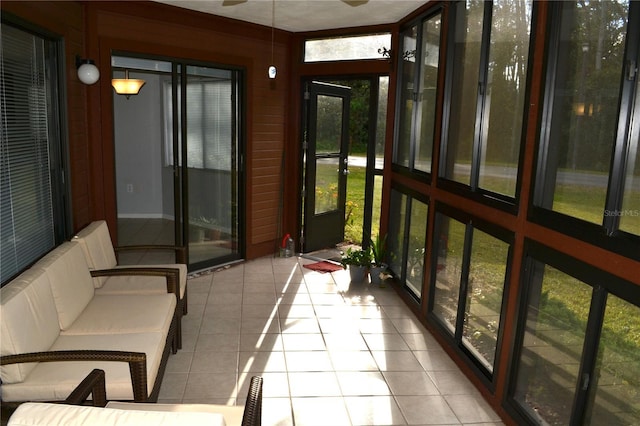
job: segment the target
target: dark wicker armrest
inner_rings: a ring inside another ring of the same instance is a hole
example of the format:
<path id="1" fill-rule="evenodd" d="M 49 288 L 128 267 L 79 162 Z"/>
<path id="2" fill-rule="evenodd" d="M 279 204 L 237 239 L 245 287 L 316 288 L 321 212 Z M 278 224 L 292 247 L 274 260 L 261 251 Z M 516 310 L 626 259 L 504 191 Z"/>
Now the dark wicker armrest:
<path id="1" fill-rule="evenodd" d="M 79 405 L 83 405 L 86 401 L 89 395 L 92 395 L 92 400 L 93 406 L 100 407 L 105 407 L 107 402 L 106 397 L 105 372 L 100 369 L 95 369 L 85 377 L 85 378 L 72 392 L 64 402 L 68 404 Z"/>
<path id="2" fill-rule="evenodd" d="M 123 246 L 113 247 L 116 254 L 121 251 L 141 251 L 145 250 L 150 251 L 175 251 L 176 261 L 178 263 L 186 264 L 186 246 L 164 245 L 129 245 L 127 246 Z"/>
<path id="3" fill-rule="evenodd" d="M 262 395 L 263 378 L 259 376 L 253 376 L 251 379 L 246 401 L 242 421 L 242 426 L 261 426 Z"/>
<path id="4" fill-rule="evenodd" d="M 148 399 L 147 380 L 146 353 L 137 352 L 115 351 L 104 350 L 71 350 L 67 351 L 52 351 L 0 356 L 0 365 L 7 365 L 20 363 L 41 362 L 80 361 L 102 361 L 127 362 L 129 366 L 133 390 L 134 402 L 144 402 Z"/>
<path id="5" fill-rule="evenodd" d="M 180 298 L 180 270 L 175 268 L 153 267 L 127 267 L 125 268 L 120 268 L 96 270 L 90 270 L 92 277 L 125 276 L 129 275 L 138 276 L 158 276 L 166 278 L 167 289 L 167 293 L 174 293 L 178 301 Z"/>

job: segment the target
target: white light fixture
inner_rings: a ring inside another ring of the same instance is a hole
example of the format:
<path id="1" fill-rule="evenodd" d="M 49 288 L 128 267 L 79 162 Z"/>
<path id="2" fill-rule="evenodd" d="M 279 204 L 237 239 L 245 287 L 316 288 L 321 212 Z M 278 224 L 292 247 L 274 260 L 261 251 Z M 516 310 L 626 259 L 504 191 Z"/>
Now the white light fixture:
<path id="1" fill-rule="evenodd" d="M 140 79 L 129 79 L 129 71 L 125 70 L 125 79 L 112 79 L 111 83 L 117 94 L 121 95 L 125 95 L 128 100 L 130 95 L 137 95 L 142 87 L 145 83 L 145 81 Z"/>
<path id="2" fill-rule="evenodd" d="M 276 79 L 277 70 L 274 64 L 274 37 L 275 15 L 275 0 L 272 0 L 272 17 L 271 40 L 271 64 L 268 69 L 268 75 L 269 79 Z"/>
<path id="3" fill-rule="evenodd" d="M 100 77 L 100 73 L 93 60 L 89 59 L 82 59 L 78 56 L 76 56 L 76 60 L 77 74 L 80 81 L 85 84 L 90 85 L 96 83 Z"/>

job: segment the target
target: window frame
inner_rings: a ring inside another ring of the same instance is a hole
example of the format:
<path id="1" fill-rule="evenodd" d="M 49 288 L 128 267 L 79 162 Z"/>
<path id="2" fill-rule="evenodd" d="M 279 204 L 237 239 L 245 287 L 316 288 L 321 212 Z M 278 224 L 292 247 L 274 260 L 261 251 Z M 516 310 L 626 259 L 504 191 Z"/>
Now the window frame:
<path id="1" fill-rule="evenodd" d="M 388 43 L 392 44 L 392 33 L 388 31 L 380 31 L 378 32 L 372 32 L 348 34 L 319 37 L 307 37 L 302 42 L 302 46 L 301 63 L 306 64 L 326 63 L 335 62 L 364 61 L 373 61 L 388 60 L 390 53 L 391 46 L 380 46 L 377 51 L 377 56 L 363 57 L 332 58 L 316 59 L 306 59 L 307 51 L 307 43 L 317 41 L 337 41 L 343 39 L 364 39 L 368 37 L 389 37 Z"/>
<path id="2" fill-rule="evenodd" d="M 450 108 L 444 108 L 442 116 L 441 144 L 438 161 L 440 165 L 436 185 L 445 190 L 484 204 L 517 215 L 523 178 L 523 165 L 525 153 L 526 136 L 528 132 L 528 119 L 530 106 L 531 84 L 533 73 L 534 38 L 539 12 L 538 2 L 532 1 L 529 43 L 527 58 L 527 70 L 524 85 L 524 101 L 522 113 L 522 126 L 520 134 L 519 151 L 514 195 L 513 197 L 484 189 L 479 186 L 483 139 L 487 139 L 487 134 L 482 135 L 479 129 L 484 127 L 489 122 L 485 112 L 487 94 L 489 57 L 492 16 L 493 1 L 486 1 L 484 5 L 478 76 L 479 83 L 482 87 L 477 93 L 470 177 L 470 186 L 446 177 L 444 166 L 447 162 L 447 153 L 449 146 L 449 136 L 448 131 L 452 114 Z M 446 64 L 444 90 L 444 104 L 450 105 L 453 94 L 454 66 L 448 64 L 455 64 L 455 47 L 451 41 L 455 39 L 457 6 L 466 2 L 462 0 L 452 5 L 450 9 L 448 30 L 446 36 L 451 45 L 446 52 Z"/>
<path id="3" fill-rule="evenodd" d="M 506 411 L 520 424 L 538 424 L 539 420 L 531 417 L 515 398 L 519 367 L 518 362 L 522 352 L 527 321 L 529 292 L 535 272 L 536 265 L 549 266 L 583 283 L 593 290 L 585 330 L 585 337 L 581 355 L 571 415 L 571 424 L 582 424 L 590 388 L 582 390 L 585 374 L 593 377 L 597 359 L 600 337 L 607 305 L 607 294 L 611 294 L 636 306 L 640 296 L 640 288 L 623 279 L 581 261 L 569 255 L 530 239 L 526 238 L 524 242 L 523 263 L 521 270 L 519 292 L 517 299 L 516 327 L 507 369 L 508 373 L 504 398 Z M 587 379 L 587 383 L 593 382 Z"/>
<path id="4" fill-rule="evenodd" d="M 640 4 L 630 0 L 624 59 L 625 68 L 635 65 L 636 69 L 634 79 L 630 80 L 624 76 L 625 70 L 620 75 L 621 85 L 615 141 L 613 142 L 605 202 L 603 208 L 602 223 L 598 224 L 545 208 L 540 206 L 544 191 L 548 190 L 547 184 L 544 180 L 547 172 L 547 161 L 551 141 L 550 131 L 553 108 L 558 57 L 556 54 L 560 40 L 562 14 L 561 9 L 562 2 L 552 2 L 549 6 L 549 16 L 547 30 L 550 36 L 545 47 L 544 87 L 541 117 L 538 126 L 538 139 L 535 152 L 531 197 L 528 208 L 528 217 L 530 221 L 616 253 L 640 261 L 640 235 L 635 235 L 619 229 L 619 217 L 615 215 L 606 215 L 605 211 L 620 211 L 622 207 L 623 187 L 625 182 L 626 160 L 629 151 L 631 123 L 634 112 L 640 105 L 634 105 L 635 86 L 640 87 L 640 73 L 637 68 L 640 57 Z"/>
<path id="5" fill-rule="evenodd" d="M 456 309 L 456 320 L 453 336 L 450 331 L 434 313 L 437 268 L 432 267 L 429 276 L 429 297 L 427 311 L 427 319 L 438 328 L 439 333 L 460 356 L 464 358 L 488 389 L 495 391 L 497 383 L 497 373 L 500 368 L 500 359 L 499 354 L 505 339 L 504 332 L 510 288 L 509 284 L 512 273 L 515 239 L 515 235 L 510 231 L 495 224 L 476 218 L 471 214 L 441 202 L 435 204 L 434 227 L 431 245 L 432 249 L 430 261 L 431 265 L 438 265 L 440 219 L 444 216 L 456 221 L 465 226 L 464 243 L 463 250 L 458 305 Z M 462 337 L 467 296 L 469 288 L 469 274 L 472 261 L 473 233 L 476 229 L 509 245 L 505 265 L 504 281 L 500 311 L 500 325 L 496 338 L 496 353 L 492 372 L 485 368 L 481 361 L 475 358 L 472 352 L 462 343 Z"/>
<path id="6" fill-rule="evenodd" d="M 425 282 L 428 278 L 427 270 L 429 255 L 428 251 L 429 247 L 427 243 L 430 225 L 429 220 L 429 213 L 425 219 L 426 223 L 425 226 L 424 245 L 425 251 L 422 268 L 422 287 L 420 295 L 416 294 L 406 283 L 407 273 L 407 265 L 408 251 L 410 239 L 409 237 L 411 229 L 411 211 L 413 198 L 427 206 L 428 212 L 431 208 L 429 197 L 400 184 L 392 183 L 392 190 L 405 197 L 405 216 L 402 230 L 401 228 L 402 235 L 400 239 L 402 243 L 402 257 L 399 262 L 401 266 L 401 271 L 395 271 L 391 270 L 392 274 L 398 279 L 401 284 L 403 291 L 405 291 L 415 303 L 420 304 L 422 300 L 427 298 L 426 290 L 429 286 Z M 392 220 L 392 216 L 393 210 L 389 210 L 389 219 Z"/>
<path id="7" fill-rule="evenodd" d="M 49 171 L 51 190 L 51 208 L 53 232 L 53 244 L 49 251 L 66 241 L 71 235 L 73 227 L 73 218 L 71 202 L 69 139 L 67 104 L 67 91 L 65 67 L 65 47 L 64 40 L 61 36 L 3 10 L 1 18 L 1 23 L 31 34 L 44 40 L 46 57 L 44 66 L 50 85 L 48 94 L 50 111 L 47 121 L 48 127 Z M 18 272 L 2 282 L 0 286 L 8 284 L 13 279 L 49 252 L 47 251 L 33 258 Z"/>
<path id="8" fill-rule="evenodd" d="M 404 53 L 404 35 L 416 27 L 416 37 L 415 64 L 422 64 L 423 58 L 423 28 L 426 23 L 439 15 L 440 23 L 437 88 L 435 93 L 436 103 L 434 113 L 433 142 L 431 154 L 430 172 L 415 168 L 417 147 L 420 143 L 416 138 L 416 134 L 421 134 L 418 130 L 422 123 L 419 113 L 422 108 L 416 108 L 422 100 L 418 100 L 422 85 L 423 67 L 417 65 L 413 76 L 412 111 L 408 126 L 409 136 L 407 143 L 408 159 L 409 166 L 405 166 L 397 162 L 402 123 L 404 118 L 403 97 L 403 84 L 408 83 L 400 80 L 396 86 L 396 101 L 394 127 L 394 139 L 391 162 L 392 170 L 397 173 L 431 183 L 433 178 L 434 166 L 437 160 L 436 155 L 437 136 L 440 130 L 438 118 L 442 115 L 442 105 L 441 101 L 443 64 L 445 55 L 443 54 L 447 35 L 445 21 L 447 17 L 444 6 L 440 5 L 435 7 L 425 14 L 403 26 L 399 33 L 399 48 Z M 402 80 L 404 69 L 404 61 L 397 54 L 397 77 Z"/>

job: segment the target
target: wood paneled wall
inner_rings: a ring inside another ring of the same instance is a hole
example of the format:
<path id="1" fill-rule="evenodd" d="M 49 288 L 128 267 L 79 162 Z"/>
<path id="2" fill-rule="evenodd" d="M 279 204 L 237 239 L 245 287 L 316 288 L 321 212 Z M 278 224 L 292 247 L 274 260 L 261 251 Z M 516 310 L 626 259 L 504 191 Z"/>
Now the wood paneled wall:
<path id="1" fill-rule="evenodd" d="M 127 52 L 204 61 L 209 63 L 242 67 L 246 72 L 246 155 L 245 159 L 246 183 L 246 258 L 253 258 L 273 253 L 278 236 L 281 161 L 285 144 L 285 127 L 290 74 L 288 68 L 288 46 L 290 34 L 276 30 L 274 53 L 274 62 L 278 69 L 277 80 L 268 80 L 267 69 L 271 61 L 271 28 L 203 14 L 152 2 L 87 2 L 88 52 L 98 59 L 102 75 L 111 75 L 110 58 L 112 51 Z M 95 166 L 102 168 L 102 176 L 94 176 L 92 205 L 97 216 L 106 217 L 108 221 L 115 223 L 115 196 L 113 158 L 113 120 L 111 109 L 113 93 L 107 77 L 91 95 L 90 105 L 100 107 L 90 123 L 92 158 Z"/>
<path id="2" fill-rule="evenodd" d="M 90 208 L 89 162 L 87 137 L 88 133 L 87 116 L 87 87 L 78 80 L 76 72 L 75 61 L 76 54 L 85 58 L 85 24 L 82 4 L 75 2 L 24 2 L 2 1 L 0 5 L 3 13 L 7 12 L 64 40 L 65 62 L 66 101 L 68 110 L 67 123 L 69 139 L 69 167 L 71 178 L 71 206 L 73 214 L 73 226 L 75 231 L 92 220 L 92 212 Z"/>
<path id="3" fill-rule="evenodd" d="M 64 37 L 70 141 L 73 223 L 74 232 L 94 219 L 106 219 L 112 229 L 116 229 L 116 202 L 112 100 L 110 56 L 113 51 L 173 58 L 181 58 L 244 68 L 246 75 L 246 155 L 245 160 L 246 182 L 245 204 L 246 258 L 253 258 L 273 253 L 281 236 L 276 233 L 293 226 L 278 226 L 281 216 L 295 217 L 295 203 L 288 203 L 293 213 L 286 213 L 279 208 L 281 189 L 281 163 L 285 157 L 285 145 L 296 141 L 287 141 L 286 127 L 291 74 L 289 56 L 290 33 L 275 30 L 274 62 L 278 69 L 277 80 L 268 80 L 267 69 L 271 61 L 271 28 L 203 14 L 149 1 L 131 2 L 47 2 L 35 1 L 30 2 L 2 2 L 2 9 Z M 75 71 L 75 55 L 95 60 L 101 74 L 100 82 L 87 87 L 78 81 Z"/>

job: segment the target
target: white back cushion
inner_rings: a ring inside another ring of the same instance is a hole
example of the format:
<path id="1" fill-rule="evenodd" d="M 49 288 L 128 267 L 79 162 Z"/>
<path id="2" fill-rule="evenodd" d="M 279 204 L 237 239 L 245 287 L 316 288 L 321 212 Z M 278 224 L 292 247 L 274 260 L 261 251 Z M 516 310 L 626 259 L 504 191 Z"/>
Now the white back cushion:
<path id="1" fill-rule="evenodd" d="M 111 235 L 109 235 L 109 228 L 104 220 L 99 220 L 90 223 L 73 237 L 73 241 L 77 241 L 82 244 L 90 268 L 97 269 L 108 269 L 113 268 L 117 265 L 116 254 L 113 248 L 113 244 L 111 241 Z"/>
<path id="2" fill-rule="evenodd" d="M 73 237 L 72 241 L 77 242 L 81 245 L 88 264 L 91 269 L 108 269 L 113 268 L 118 264 L 106 221 L 102 220 L 93 222 L 79 232 Z"/>
<path id="3" fill-rule="evenodd" d="M 0 289 L 0 355 L 8 355 L 33 352 L 47 351 L 58 337 L 60 333 L 56 308 L 48 279 L 43 270 L 28 270 Z M 28 374 L 32 371 L 36 364 L 32 363 L 23 363 L 8 365 L 0 367 L 0 376 L 4 384 L 22 382 Z"/>
<path id="4" fill-rule="evenodd" d="M 48 254 L 32 268 L 42 268 L 48 276 L 58 315 L 60 329 L 65 330 L 70 327 L 94 296 L 94 285 L 82 249 L 79 244 L 66 242 Z"/>

